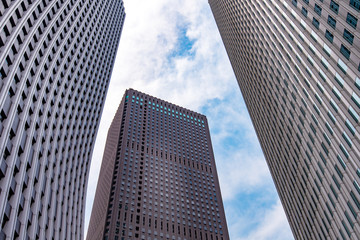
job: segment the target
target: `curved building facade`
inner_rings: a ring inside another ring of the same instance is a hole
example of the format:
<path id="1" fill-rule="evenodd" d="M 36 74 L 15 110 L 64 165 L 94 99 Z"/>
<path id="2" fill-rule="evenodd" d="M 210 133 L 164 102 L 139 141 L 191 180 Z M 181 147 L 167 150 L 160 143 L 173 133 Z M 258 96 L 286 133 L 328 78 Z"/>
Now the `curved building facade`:
<path id="1" fill-rule="evenodd" d="M 358 239 L 360 235 L 359 215 L 360 209 L 360 76 L 360 0 L 279 0 L 257 1 L 233 0 L 209 0 L 210 5 L 261 145 L 271 173 L 294 235 L 296 239 Z"/>
<path id="2" fill-rule="evenodd" d="M 92 151 L 113 66 L 125 15 L 122 0 L 1 0 L 0 8 L 0 169 L 0 239 L 83 239 L 86 189 Z"/>

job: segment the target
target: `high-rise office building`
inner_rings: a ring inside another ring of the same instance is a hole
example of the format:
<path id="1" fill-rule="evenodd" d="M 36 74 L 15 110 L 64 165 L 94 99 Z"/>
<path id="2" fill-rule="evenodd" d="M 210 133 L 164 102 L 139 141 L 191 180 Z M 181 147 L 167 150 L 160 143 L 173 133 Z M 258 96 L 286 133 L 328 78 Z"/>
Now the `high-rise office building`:
<path id="1" fill-rule="evenodd" d="M 360 91 L 360 39 L 359 22 L 360 0 L 280 0 L 258 1 L 232 0 L 209 0 L 210 5 L 252 120 L 293 233 L 296 239 L 359 239 L 360 229 L 358 216 L 360 209 L 360 149 L 359 133 Z"/>
<path id="2" fill-rule="evenodd" d="M 109 130 L 102 163 L 88 231 L 87 239 L 182 239 L 225 240 L 229 239 L 226 222 L 218 180 L 207 121 L 205 116 L 131 89 L 126 91 Z"/>
<path id="3" fill-rule="evenodd" d="M 105 97 L 109 82 L 125 15 L 122 0 L 100 0 L 96 1 L 80 0 L 1 0 L 0 5 L 0 183 L 0 239 L 83 239 L 86 189 L 91 156 Z"/>

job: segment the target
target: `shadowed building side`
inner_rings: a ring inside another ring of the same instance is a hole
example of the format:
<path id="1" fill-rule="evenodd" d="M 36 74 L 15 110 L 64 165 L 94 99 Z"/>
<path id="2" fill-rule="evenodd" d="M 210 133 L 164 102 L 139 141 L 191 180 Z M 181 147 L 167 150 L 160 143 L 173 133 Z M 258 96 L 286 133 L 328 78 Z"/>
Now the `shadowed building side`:
<path id="1" fill-rule="evenodd" d="M 125 100 L 124 97 L 117 111 L 109 129 L 103 156 L 96 192 L 91 214 L 87 235 L 87 240 L 98 239 L 103 239 L 109 201 L 110 192 L 112 184 L 115 164 L 117 156 L 118 146 L 120 143 L 120 137 L 123 132 L 123 126 L 122 122 L 124 115 L 124 106 Z"/>

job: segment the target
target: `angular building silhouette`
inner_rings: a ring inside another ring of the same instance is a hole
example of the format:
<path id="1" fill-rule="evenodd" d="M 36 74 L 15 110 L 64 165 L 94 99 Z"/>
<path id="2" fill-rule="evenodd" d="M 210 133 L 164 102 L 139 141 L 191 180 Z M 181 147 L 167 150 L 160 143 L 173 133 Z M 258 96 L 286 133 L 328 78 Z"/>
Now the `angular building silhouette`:
<path id="1" fill-rule="evenodd" d="M 96 1 L 80 0 L 1 0 L 0 5 L 0 183 L 0 239 L 84 239 L 84 224 L 85 202 L 88 174 L 93 147 L 109 82 L 125 15 L 122 0 L 100 0 Z"/>
<path id="2" fill-rule="evenodd" d="M 209 0 L 210 5 L 252 120 L 293 233 L 296 239 L 359 239 L 360 229 L 358 216 L 360 209 L 360 125 L 360 45 L 359 22 L 360 0 L 309 0 L 275 1 Z"/>
<path id="3" fill-rule="evenodd" d="M 125 93 L 109 130 L 87 235 L 87 240 L 98 239 L 189 239 L 229 240 L 227 227 L 207 121 L 205 116 L 134 90 L 129 89 Z"/>

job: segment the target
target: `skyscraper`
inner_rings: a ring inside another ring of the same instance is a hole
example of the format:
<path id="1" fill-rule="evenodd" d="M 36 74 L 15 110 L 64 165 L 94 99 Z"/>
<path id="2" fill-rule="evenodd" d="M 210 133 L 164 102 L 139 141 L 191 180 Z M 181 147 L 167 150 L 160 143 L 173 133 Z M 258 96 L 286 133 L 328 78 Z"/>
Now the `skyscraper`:
<path id="1" fill-rule="evenodd" d="M 109 130 L 104 155 L 87 235 L 87 239 L 190 239 L 229 240 L 226 222 L 207 122 L 205 116 L 134 90 L 129 89 L 125 93 Z"/>
<path id="2" fill-rule="evenodd" d="M 86 189 L 91 156 L 106 93 L 110 78 L 125 15 L 122 0 L 100 0 L 96 1 L 80 0 L 1 0 L 0 7 L 0 167 L 0 239 L 83 239 Z"/>
<path id="3" fill-rule="evenodd" d="M 294 235 L 298 239 L 358 239 L 360 232 L 358 217 L 360 209 L 360 144 L 359 140 L 360 80 L 360 39 L 358 22 L 360 7 L 359 0 L 336 1 L 332 0 L 282 0 L 276 1 L 210 0 L 209 2 L 252 120 L 281 200 Z"/>

